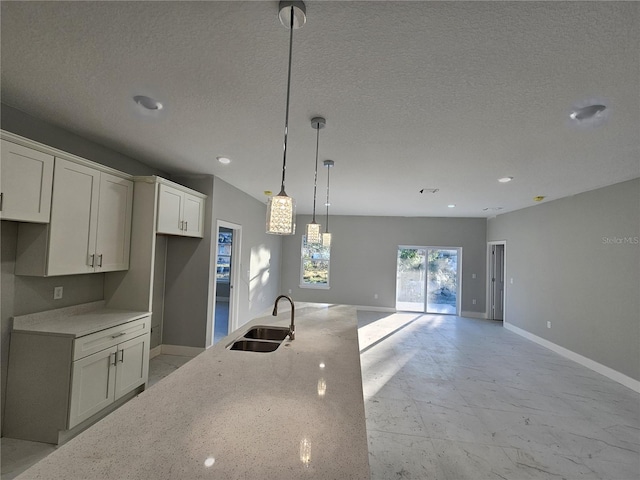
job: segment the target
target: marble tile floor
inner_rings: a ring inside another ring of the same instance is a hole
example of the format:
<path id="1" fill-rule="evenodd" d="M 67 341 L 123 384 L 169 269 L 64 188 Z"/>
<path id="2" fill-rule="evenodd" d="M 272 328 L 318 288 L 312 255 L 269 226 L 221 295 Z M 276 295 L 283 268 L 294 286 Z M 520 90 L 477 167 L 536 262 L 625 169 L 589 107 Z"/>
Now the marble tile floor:
<path id="1" fill-rule="evenodd" d="M 359 311 L 358 316 L 364 393 L 372 480 L 413 479 L 427 480 L 566 479 L 640 480 L 640 395 L 627 388 L 504 329 L 500 323 L 452 316 Z M 55 449 L 52 445 L 2 438 L 2 480 L 10 480 Z M 161 355 L 151 360 L 149 383 L 154 384 L 188 361 L 189 357 Z"/>
<path id="2" fill-rule="evenodd" d="M 17 476 L 32 465 L 36 463 L 54 451 L 56 447 L 50 444 L 13 439 L 3 437 L 1 440 L 0 453 L 1 457 L 0 466 L 1 473 L 0 480 L 11 480 Z M 159 355 L 150 360 L 149 370 L 148 387 L 150 387 L 170 374 L 189 361 L 193 357 L 170 355 Z"/>
<path id="3" fill-rule="evenodd" d="M 429 480 L 564 479 L 640 480 L 640 394 L 503 328 L 501 323 L 453 316 L 358 311 L 359 337 L 372 480 L 411 479 Z"/>

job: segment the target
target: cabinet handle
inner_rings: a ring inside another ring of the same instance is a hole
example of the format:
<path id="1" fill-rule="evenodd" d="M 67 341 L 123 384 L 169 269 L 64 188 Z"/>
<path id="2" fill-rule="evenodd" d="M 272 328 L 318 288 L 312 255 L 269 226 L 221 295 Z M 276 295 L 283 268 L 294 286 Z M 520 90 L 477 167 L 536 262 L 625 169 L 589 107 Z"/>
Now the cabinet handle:
<path id="1" fill-rule="evenodd" d="M 117 365 L 117 354 L 115 352 L 112 354 L 113 356 L 113 361 L 112 365 L 115 366 Z M 111 357 L 111 353 L 110 356 Z"/>
<path id="2" fill-rule="evenodd" d="M 103 255 L 101 254 L 99 254 L 98 257 L 98 265 L 97 265 L 98 267 L 102 267 L 102 259 Z"/>
<path id="3" fill-rule="evenodd" d="M 125 333 L 127 332 L 121 332 L 119 333 L 111 336 L 112 340 L 113 339 L 120 337 L 127 334 Z"/>
<path id="4" fill-rule="evenodd" d="M 89 255 L 90 259 L 89 264 L 90 267 L 94 267 L 95 254 L 91 254 Z"/>
<path id="5" fill-rule="evenodd" d="M 2 211 L 3 205 L 3 197 L 4 199 L 3 193 L 0 193 L 0 211 Z"/>
<path id="6" fill-rule="evenodd" d="M 183 230 L 183 221 L 179 221 L 179 230 Z"/>
<path id="7" fill-rule="evenodd" d="M 188 229 L 188 223 L 187 221 L 183 222 L 185 223 L 185 227 L 184 230 L 187 231 Z"/>
<path id="8" fill-rule="evenodd" d="M 123 363 L 124 361 L 124 350 L 120 350 L 120 362 Z"/>

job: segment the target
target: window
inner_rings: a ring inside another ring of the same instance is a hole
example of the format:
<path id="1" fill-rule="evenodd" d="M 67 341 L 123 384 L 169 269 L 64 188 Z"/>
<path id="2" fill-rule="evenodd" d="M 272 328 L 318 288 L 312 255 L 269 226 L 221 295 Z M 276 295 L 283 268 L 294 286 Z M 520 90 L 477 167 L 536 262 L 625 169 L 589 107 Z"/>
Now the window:
<path id="1" fill-rule="evenodd" d="M 302 235 L 301 263 L 301 279 L 300 286 L 307 288 L 329 288 L 330 247 L 326 247 L 321 244 L 316 244 L 306 245 L 306 235 Z"/>

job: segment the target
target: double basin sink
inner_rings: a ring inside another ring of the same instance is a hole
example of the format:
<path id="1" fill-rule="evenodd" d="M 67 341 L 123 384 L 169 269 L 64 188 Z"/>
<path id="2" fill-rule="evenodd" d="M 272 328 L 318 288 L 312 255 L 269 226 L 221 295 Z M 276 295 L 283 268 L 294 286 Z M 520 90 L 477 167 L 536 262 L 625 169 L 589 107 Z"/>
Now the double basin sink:
<path id="1" fill-rule="evenodd" d="M 234 350 L 258 352 L 262 352 L 266 353 L 275 351 L 289 334 L 289 328 L 285 327 L 277 327 L 257 326 L 249 330 L 241 337 L 235 340 L 230 346 L 230 350 Z"/>

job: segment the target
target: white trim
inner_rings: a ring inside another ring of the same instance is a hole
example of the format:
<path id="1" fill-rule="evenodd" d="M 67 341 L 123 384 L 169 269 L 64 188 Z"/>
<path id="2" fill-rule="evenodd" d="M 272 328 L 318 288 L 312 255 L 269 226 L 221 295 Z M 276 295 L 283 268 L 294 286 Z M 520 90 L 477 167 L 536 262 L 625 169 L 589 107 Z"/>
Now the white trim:
<path id="1" fill-rule="evenodd" d="M 154 358 L 162 353 L 162 345 L 159 345 L 155 347 L 151 349 L 150 348 L 149 356 L 149 360 L 153 359 Z"/>
<path id="2" fill-rule="evenodd" d="M 485 319 L 489 318 L 486 312 L 480 312 L 462 311 L 460 316 L 463 317 L 470 318 Z"/>
<path id="3" fill-rule="evenodd" d="M 492 268 L 492 252 L 491 247 L 497 245 L 504 245 L 503 256 L 503 270 L 505 278 L 503 292 L 503 317 L 502 321 L 506 323 L 508 318 L 507 315 L 507 293 L 508 289 L 507 262 L 507 240 L 498 240 L 496 241 L 487 241 L 487 263 L 486 270 L 487 274 L 486 281 L 487 288 L 486 289 L 486 319 L 493 319 L 493 315 L 491 310 L 492 294 L 492 282 L 491 278 Z"/>
<path id="4" fill-rule="evenodd" d="M 194 357 L 205 351 L 205 348 L 176 345 L 166 345 L 164 344 L 160 346 L 162 354 L 170 355 L 185 356 Z"/>
<path id="5" fill-rule="evenodd" d="M 504 321 L 503 327 L 521 336 L 553 351 L 564 357 L 569 359 L 611 379 L 639 393 L 640 393 L 640 381 L 636 380 L 613 369 L 581 355 L 533 334 L 527 331 L 513 325 Z"/>
<path id="6" fill-rule="evenodd" d="M 320 289 L 329 290 L 330 288 L 330 286 L 325 284 L 301 284 L 300 283 L 299 288 L 303 288 Z"/>

